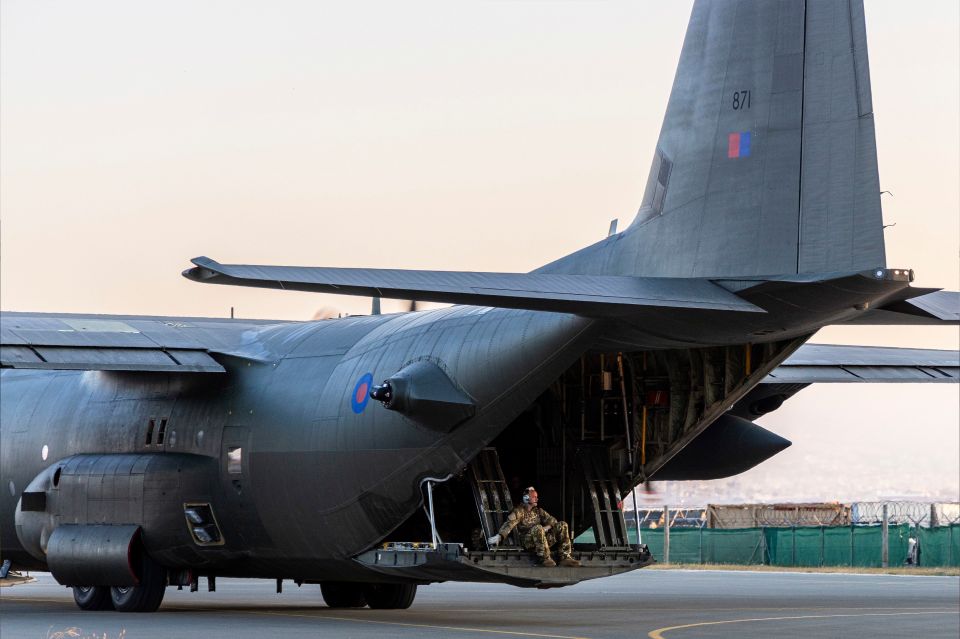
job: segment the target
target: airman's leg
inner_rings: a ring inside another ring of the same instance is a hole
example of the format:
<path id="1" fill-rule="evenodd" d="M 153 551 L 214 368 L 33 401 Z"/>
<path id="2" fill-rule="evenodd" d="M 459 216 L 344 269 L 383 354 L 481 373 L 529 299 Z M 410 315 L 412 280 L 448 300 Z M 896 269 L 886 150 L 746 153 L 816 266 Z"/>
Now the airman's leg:
<path id="1" fill-rule="evenodd" d="M 565 558 L 570 557 L 572 550 L 572 545 L 569 533 L 568 523 L 560 521 L 557 527 L 556 533 L 558 546 L 558 551 L 561 558 Z"/>
<path id="2" fill-rule="evenodd" d="M 573 567 L 579 566 L 580 562 L 572 557 L 572 543 L 570 537 L 568 526 L 566 522 L 559 522 L 556 527 L 557 549 L 560 559 L 560 565 L 564 566 Z"/>
<path id="3" fill-rule="evenodd" d="M 548 543 L 547 536 L 542 526 L 537 525 L 530 529 L 529 538 L 534 548 L 534 551 L 543 566 L 551 566 L 556 565 L 550 555 L 550 544 Z"/>

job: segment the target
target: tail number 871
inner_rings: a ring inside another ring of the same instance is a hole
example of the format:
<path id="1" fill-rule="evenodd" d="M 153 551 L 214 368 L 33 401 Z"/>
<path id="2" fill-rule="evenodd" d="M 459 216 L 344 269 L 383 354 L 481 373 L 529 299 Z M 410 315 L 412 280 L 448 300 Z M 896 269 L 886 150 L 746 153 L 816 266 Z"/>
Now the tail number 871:
<path id="1" fill-rule="evenodd" d="M 733 110 L 750 109 L 751 105 L 751 90 L 742 90 L 734 92 L 732 102 L 732 106 Z"/>

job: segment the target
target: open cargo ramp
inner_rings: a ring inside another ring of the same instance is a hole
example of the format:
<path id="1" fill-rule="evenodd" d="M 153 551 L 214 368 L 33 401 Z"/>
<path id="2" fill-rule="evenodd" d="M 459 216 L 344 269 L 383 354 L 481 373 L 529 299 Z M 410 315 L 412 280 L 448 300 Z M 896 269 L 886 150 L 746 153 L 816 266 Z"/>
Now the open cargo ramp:
<path id="1" fill-rule="evenodd" d="M 543 567 L 537 564 L 531 553 L 513 549 L 474 551 L 466 550 L 459 544 L 448 543 L 435 546 L 428 544 L 388 544 L 382 548 L 366 551 L 354 559 L 365 567 L 397 581 L 415 581 L 423 583 L 449 581 L 504 583 L 521 587 L 549 588 L 567 586 L 586 580 L 615 575 L 647 566 L 655 562 L 646 546 L 620 550 L 573 551 L 573 556 L 581 562 L 581 567 Z"/>

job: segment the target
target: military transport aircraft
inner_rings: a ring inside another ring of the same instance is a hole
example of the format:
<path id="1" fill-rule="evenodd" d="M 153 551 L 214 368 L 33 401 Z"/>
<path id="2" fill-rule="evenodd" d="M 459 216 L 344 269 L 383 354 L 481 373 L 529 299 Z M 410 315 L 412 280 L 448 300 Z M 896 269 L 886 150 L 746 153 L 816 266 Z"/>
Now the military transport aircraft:
<path id="1" fill-rule="evenodd" d="M 460 272 L 228 265 L 200 256 L 183 275 L 196 282 L 443 302 L 454 306 L 426 311 L 303 322 L 278 322 L 196 318 L 7 313 L 2 317 L 2 483 L 0 533 L 3 557 L 24 569 L 49 570 L 83 609 L 156 610 L 168 586 L 215 587 L 216 576 L 255 577 L 319 585 L 330 606 L 406 608 L 420 584 L 457 579 L 550 588 L 642 567 L 654 561 L 645 547 L 629 544 L 620 501 L 647 479 L 710 479 L 740 473 L 790 445 L 753 422 L 811 382 L 958 382 L 957 352 L 803 345 L 820 327 L 839 324 L 958 324 L 958 294 L 910 287 L 913 271 L 886 265 L 863 7 L 859 0 L 739 0 L 695 3 L 640 210 L 629 228 L 529 273 Z M 592 527 L 597 543 L 576 548 L 580 568 L 541 568 L 508 537 L 497 549 L 485 546 L 524 485 L 540 487 L 545 506 L 580 532 Z"/>

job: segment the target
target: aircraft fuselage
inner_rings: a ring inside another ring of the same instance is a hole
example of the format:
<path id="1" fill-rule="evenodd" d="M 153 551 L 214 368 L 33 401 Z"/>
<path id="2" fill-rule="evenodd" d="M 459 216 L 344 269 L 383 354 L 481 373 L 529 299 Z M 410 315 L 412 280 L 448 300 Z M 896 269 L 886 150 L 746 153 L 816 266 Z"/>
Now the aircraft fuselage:
<path id="1" fill-rule="evenodd" d="M 92 522 L 119 523 L 131 517 L 127 500 L 139 502 L 139 517 L 177 522 L 159 535 L 148 529 L 144 541 L 148 551 L 171 566 L 195 564 L 198 559 L 218 573 L 321 579 L 323 561 L 347 558 L 377 543 L 420 506 L 423 478 L 445 478 L 457 472 L 585 348 L 593 321 L 566 315 L 462 307 L 408 315 L 378 316 L 275 326 L 239 338 L 232 355 L 220 357 L 227 375 L 73 371 L 3 370 L 3 452 L 2 540 L 4 555 L 39 568 L 43 563 L 23 552 L 12 518 L 21 494 L 42 472 L 62 464 L 62 486 L 77 472 L 96 475 L 98 489 L 83 496 L 87 503 L 59 504 L 59 513 L 46 524 Z M 381 381 L 414 360 L 427 360 L 444 369 L 475 402 L 475 415 L 447 432 L 423 426 L 368 399 L 369 380 Z M 113 477 L 116 456 L 174 456 L 184 462 L 155 471 L 179 477 L 162 497 L 150 489 L 150 475 L 132 485 L 125 470 Z M 197 547 L 183 521 L 183 503 L 209 503 L 222 530 L 223 545 Z M 60 461 L 87 456 L 73 465 Z"/>

